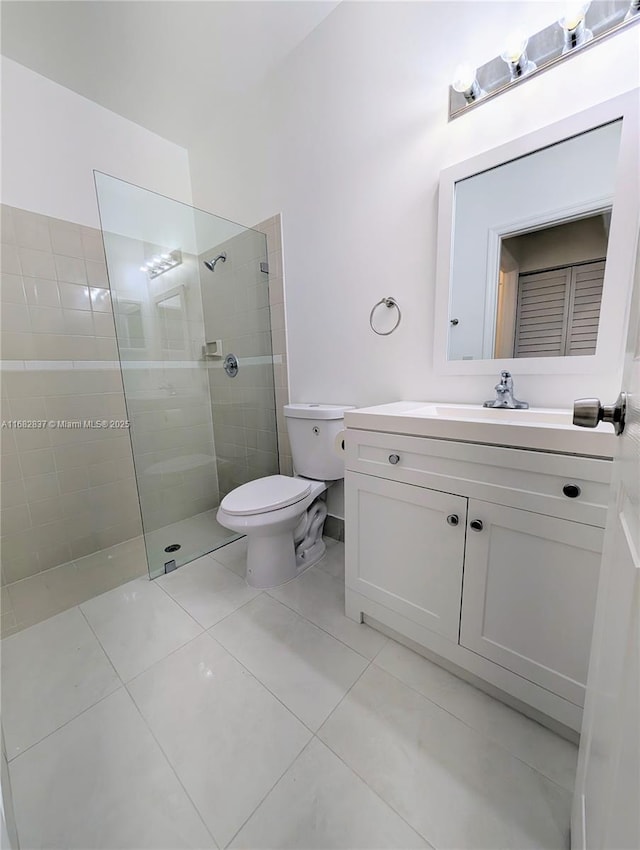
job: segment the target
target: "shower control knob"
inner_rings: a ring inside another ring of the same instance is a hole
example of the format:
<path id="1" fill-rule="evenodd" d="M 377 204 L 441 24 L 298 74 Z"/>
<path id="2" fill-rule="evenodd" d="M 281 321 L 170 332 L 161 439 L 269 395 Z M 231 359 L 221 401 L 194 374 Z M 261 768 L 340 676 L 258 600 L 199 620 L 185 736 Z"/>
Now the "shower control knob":
<path id="1" fill-rule="evenodd" d="M 478 519 L 470 521 L 470 526 L 473 530 L 478 532 L 482 531 L 484 526 L 482 521 Z"/>
<path id="2" fill-rule="evenodd" d="M 397 454 L 391 454 L 388 459 L 391 464 L 394 465 L 398 464 L 400 460 L 400 456 Z"/>
<path id="3" fill-rule="evenodd" d="M 452 526 L 457 526 L 459 523 L 459 519 L 458 515 L 454 514 L 450 514 L 452 515 L 447 516 L 447 523 Z"/>

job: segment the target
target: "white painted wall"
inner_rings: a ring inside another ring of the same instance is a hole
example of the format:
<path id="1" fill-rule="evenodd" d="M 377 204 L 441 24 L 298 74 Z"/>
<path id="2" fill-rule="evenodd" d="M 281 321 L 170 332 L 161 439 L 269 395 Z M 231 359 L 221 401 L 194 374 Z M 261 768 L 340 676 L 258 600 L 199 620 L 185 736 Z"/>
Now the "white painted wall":
<path id="1" fill-rule="evenodd" d="M 88 226 L 99 227 L 93 168 L 186 202 L 191 202 L 188 154 L 186 150 L 13 61 L 2 57 L 2 203 Z"/>
<path id="2" fill-rule="evenodd" d="M 258 221 L 279 210 L 283 217 L 291 399 L 369 404 L 401 399 L 435 399 L 466 402 L 483 400 L 494 384 L 484 376 L 436 376 L 432 367 L 438 177 L 442 169 L 633 88 L 640 83 L 638 28 L 634 27 L 536 77 L 453 122 L 447 123 L 448 86 L 455 64 L 464 59 L 480 65 L 497 54 L 504 38 L 515 25 L 533 33 L 554 20 L 558 4 L 534 2 L 342 3 L 271 76 L 266 85 L 228 114 L 216 113 L 215 123 L 190 150 L 194 203 L 241 222 Z M 617 396 L 618 371 L 606 375 L 516 376 L 518 395 L 537 405 L 567 407 L 580 395 Z M 404 311 L 400 329 L 391 337 L 375 337 L 367 325 L 371 305 L 387 294 L 396 297 Z"/>

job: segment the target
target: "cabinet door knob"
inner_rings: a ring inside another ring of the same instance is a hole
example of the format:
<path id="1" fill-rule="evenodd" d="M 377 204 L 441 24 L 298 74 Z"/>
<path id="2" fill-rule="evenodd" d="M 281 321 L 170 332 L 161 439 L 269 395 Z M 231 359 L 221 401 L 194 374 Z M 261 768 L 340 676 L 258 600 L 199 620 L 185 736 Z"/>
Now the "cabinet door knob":
<path id="1" fill-rule="evenodd" d="M 457 526 L 459 523 L 459 519 L 458 515 L 454 514 L 450 514 L 452 515 L 447 516 L 447 523 L 452 526 Z"/>
<path id="2" fill-rule="evenodd" d="M 563 493 L 566 497 L 571 498 L 575 498 L 579 497 L 581 493 L 581 489 L 579 485 L 573 484 L 567 484 L 563 486 Z"/>
<path id="3" fill-rule="evenodd" d="M 390 454 L 388 459 L 391 464 L 394 465 L 398 464 L 400 460 L 400 456 L 397 454 Z"/>
<path id="4" fill-rule="evenodd" d="M 482 521 L 478 519 L 477 519 L 470 521 L 470 526 L 473 530 L 478 532 L 482 531 L 484 526 Z"/>

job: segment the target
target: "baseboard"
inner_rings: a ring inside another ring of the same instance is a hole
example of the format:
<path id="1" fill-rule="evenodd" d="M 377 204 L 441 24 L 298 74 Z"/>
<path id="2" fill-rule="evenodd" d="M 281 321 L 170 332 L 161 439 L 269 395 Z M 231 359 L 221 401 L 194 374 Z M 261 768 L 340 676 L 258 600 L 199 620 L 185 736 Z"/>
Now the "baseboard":
<path id="1" fill-rule="evenodd" d="M 345 523 L 344 519 L 328 515 L 326 518 L 323 535 L 344 543 L 345 535 Z"/>

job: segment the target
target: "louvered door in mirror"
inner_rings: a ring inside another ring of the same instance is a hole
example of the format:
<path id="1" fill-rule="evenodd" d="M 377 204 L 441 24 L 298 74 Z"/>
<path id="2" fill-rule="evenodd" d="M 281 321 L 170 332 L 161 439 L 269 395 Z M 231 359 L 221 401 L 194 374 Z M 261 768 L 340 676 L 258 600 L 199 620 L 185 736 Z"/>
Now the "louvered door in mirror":
<path id="1" fill-rule="evenodd" d="M 518 275 L 517 302 L 513 351 L 505 356 L 523 357 L 595 355 L 597 339 L 605 264 L 604 260 L 551 269 L 535 273 L 526 273 Z"/>

